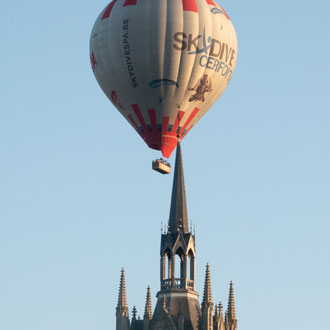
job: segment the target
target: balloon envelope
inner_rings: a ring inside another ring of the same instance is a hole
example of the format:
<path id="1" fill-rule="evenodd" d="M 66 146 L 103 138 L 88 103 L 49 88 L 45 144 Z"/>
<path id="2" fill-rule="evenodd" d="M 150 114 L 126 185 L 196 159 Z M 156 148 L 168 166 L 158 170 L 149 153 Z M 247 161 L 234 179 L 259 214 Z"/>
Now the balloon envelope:
<path id="1" fill-rule="evenodd" d="M 211 0 L 169 0 L 165 1 L 143 0 L 113 0 L 101 13 L 94 24 L 90 41 L 90 56 L 93 72 L 104 93 L 144 140 L 150 148 L 161 150 L 165 157 L 169 157 L 177 144 L 177 138 L 182 139 L 220 96 L 224 91 L 232 76 L 235 67 L 237 54 L 237 43 L 235 30 L 228 15 L 223 8 Z"/>

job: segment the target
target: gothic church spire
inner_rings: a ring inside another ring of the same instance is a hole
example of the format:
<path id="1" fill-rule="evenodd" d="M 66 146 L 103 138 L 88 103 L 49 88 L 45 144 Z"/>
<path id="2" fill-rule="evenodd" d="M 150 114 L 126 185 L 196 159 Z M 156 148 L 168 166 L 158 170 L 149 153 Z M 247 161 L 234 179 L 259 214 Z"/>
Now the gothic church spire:
<path id="1" fill-rule="evenodd" d="M 169 229 L 170 233 L 175 233 L 178 231 L 185 233 L 189 233 L 188 220 L 186 201 L 186 197 L 184 181 L 184 177 L 182 159 L 181 148 L 180 143 L 178 140 L 177 148 L 174 175 L 172 193 L 170 213 L 169 222 Z"/>

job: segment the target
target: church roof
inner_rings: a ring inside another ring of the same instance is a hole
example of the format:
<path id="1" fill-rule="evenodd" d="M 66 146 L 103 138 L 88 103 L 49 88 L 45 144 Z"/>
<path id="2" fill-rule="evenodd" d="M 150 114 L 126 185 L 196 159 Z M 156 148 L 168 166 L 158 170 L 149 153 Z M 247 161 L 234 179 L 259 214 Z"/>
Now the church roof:
<path id="1" fill-rule="evenodd" d="M 143 325 L 144 327 L 143 320 L 135 320 L 130 329 L 133 330 L 143 330 Z"/>

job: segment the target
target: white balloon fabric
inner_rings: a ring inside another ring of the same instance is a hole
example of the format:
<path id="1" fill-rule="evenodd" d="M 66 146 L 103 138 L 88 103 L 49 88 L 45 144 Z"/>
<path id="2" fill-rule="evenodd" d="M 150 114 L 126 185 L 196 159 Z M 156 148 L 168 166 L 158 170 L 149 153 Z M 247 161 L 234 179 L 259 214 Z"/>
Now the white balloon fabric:
<path id="1" fill-rule="evenodd" d="M 151 148 L 161 150 L 164 156 L 168 158 L 177 145 L 177 138 L 182 139 L 220 96 L 228 85 L 235 67 L 237 54 L 237 42 L 235 30 L 228 15 L 222 7 L 211 0 L 113 0 L 100 14 L 93 28 L 90 41 L 90 55 L 93 72 L 103 91 L 115 106 Z"/>

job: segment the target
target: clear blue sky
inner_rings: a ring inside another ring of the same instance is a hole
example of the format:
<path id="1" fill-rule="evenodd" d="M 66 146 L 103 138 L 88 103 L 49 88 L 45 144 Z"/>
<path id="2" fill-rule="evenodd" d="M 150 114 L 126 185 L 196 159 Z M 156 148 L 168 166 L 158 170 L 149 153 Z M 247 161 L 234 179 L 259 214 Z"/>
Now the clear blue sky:
<path id="1" fill-rule="evenodd" d="M 115 330 L 115 310 L 121 266 L 126 269 L 129 308 L 137 306 L 139 314 L 143 315 L 146 287 L 150 283 L 155 306 L 155 295 L 159 288 L 159 261 L 160 223 L 168 219 L 172 176 L 162 176 L 151 170 L 151 161 L 157 154 L 149 150 L 106 98 L 96 82 L 89 64 L 89 37 L 94 20 L 107 3 L 100 0 L 4 1 L 0 3 L 1 66 L 0 95 L 0 330 Z M 239 49 L 237 68 L 230 85 L 222 98 L 182 142 L 189 216 L 197 228 L 197 290 L 202 293 L 205 264 L 210 262 L 214 300 L 227 302 L 229 281 L 234 280 L 239 330 L 315 330 L 328 328 L 330 305 L 330 116 L 329 88 L 330 64 L 329 22 L 330 2 L 325 0 L 299 1 L 224 0 L 220 3 L 229 13 L 237 30 Z"/>

